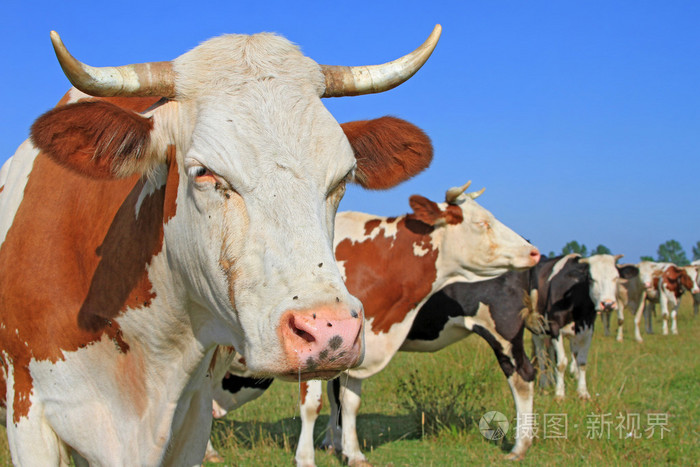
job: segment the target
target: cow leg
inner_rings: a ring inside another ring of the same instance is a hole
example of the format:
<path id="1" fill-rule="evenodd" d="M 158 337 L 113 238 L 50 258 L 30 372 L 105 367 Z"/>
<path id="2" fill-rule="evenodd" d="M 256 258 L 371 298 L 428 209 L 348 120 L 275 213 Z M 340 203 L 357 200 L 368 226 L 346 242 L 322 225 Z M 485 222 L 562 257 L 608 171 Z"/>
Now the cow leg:
<path id="1" fill-rule="evenodd" d="M 653 303 L 647 303 L 644 308 L 644 317 L 646 330 L 647 334 L 653 334 L 652 325 L 652 314 L 654 310 L 655 306 Z"/>
<path id="2" fill-rule="evenodd" d="M 668 306 L 668 297 L 664 293 L 660 293 L 660 304 L 662 319 L 662 335 L 668 335 L 668 319 L 669 315 Z"/>
<path id="3" fill-rule="evenodd" d="M 339 453 L 342 451 L 342 431 L 341 433 L 342 419 L 340 413 L 340 380 L 337 378 L 327 383 L 327 395 L 329 400 L 330 410 L 330 414 L 325 437 L 321 444 L 322 449 L 333 450 Z"/>
<path id="4" fill-rule="evenodd" d="M 549 386 L 551 382 L 548 376 L 547 366 L 548 355 L 545 346 L 545 335 L 538 335 L 532 334 L 532 341 L 535 349 L 535 353 L 539 369 L 539 385 L 542 390 Z"/>
<path id="5" fill-rule="evenodd" d="M 7 436 L 12 459 L 13 465 L 42 466 L 47 465 L 70 466 L 70 454 L 66 445 L 62 442 L 44 417 L 41 405 L 35 402 L 31 407 L 27 416 L 21 418 L 18 423 L 9 423 L 7 427 Z M 9 409 L 8 418 L 12 418 L 12 411 Z"/>
<path id="6" fill-rule="evenodd" d="M 678 300 L 673 306 L 670 313 L 671 317 L 671 333 L 675 335 L 679 334 L 678 333 L 677 324 L 677 313 L 680 303 Z"/>
<path id="7" fill-rule="evenodd" d="M 553 345 L 556 358 L 555 373 L 555 380 L 556 384 L 555 389 L 555 399 L 559 400 L 563 400 L 565 395 L 565 387 L 564 376 L 568 361 L 567 358 L 563 342 L 563 336 L 561 332 L 557 336 L 552 338 L 552 345 Z"/>
<path id="8" fill-rule="evenodd" d="M 361 399 L 361 390 L 362 380 L 351 377 L 346 378 L 341 375 L 340 402 L 340 411 L 342 418 L 342 451 L 343 455 L 347 460 L 349 466 L 364 466 L 368 464 L 364 455 L 360 449 L 356 428 L 356 419 L 359 411 Z"/>
<path id="9" fill-rule="evenodd" d="M 302 467 L 311 467 L 315 466 L 314 454 L 313 433 L 315 422 L 321 409 L 322 397 L 322 382 L 319 380 L 313 380 L 301 384 L 307 389 L 302 394 L 300 413 L 302 427 L 298 444 L 295 456 L 295 465 Z"/>
<path id="10" fill-rule="evenodd" d="M 569 345 L 570 343 L 570 350 L 573 357 L 569 363 L 569 374 L 575 377 L 578 377 L 579 371 L 577 360 L 575 357 L 575 353 L 573 340 L 570 340 Z"/>
<path id="11" fill-rule="evenodd" d="M 210 438 L 207 443 L 206 452 L 205 450 L 205 455 L 202 462 L 205 463 L 222 463 L 226 460 L 220 454 L 213 446 Z"/>
<path id="12" fill-rule="evenodd" d="M 623 334 L 624 312 L 624 306 L 621 305 L 621 303 L 618 303 L 617 310 L 617 315 L 618 319 L 617 326 L 617 334 L 616 341 L 619 342 L 623 342 Z"/>
<path id="13" fill-rule="evenodd" d="M 515 365 L 515 371 L 511 371 L 507 366 L 502 364 L 501 367 L 506 375 L 514 400 L 517 415 L 516 440 L 515 444 L 507 458 L 513 460 L 522 460 L 533 442 L 534 434 L 533 424 L 534 420 L 533 405 L 535 371 L 525 352 L 522 338 L 524 333 L 522 330 L 512 342 L 511 351 Z"/>
<path id="14" fill-rule="evenodd" d="M 610 335 L 610 311 L 606 310 L 604 310 L 601 314 L 601 318 L 603 322 L 604 328 L 604 334 L 606 337 Z"/>
<path id="15" fill-rule="evenodd" d="M 572 358 L 576 360 L 578 368 L 578 386 L 577 391 L 580 398 L 585 399 L 590 399 L 590 394 L 588 393 L 586 381 L 586 369 L 587 357 L 593 334 L 593 327 L 584 327 L 581 331 L 575 334 L 571 340 Z"/>
<path id="16" fill-rule="evenodd" d="M 696 318 L 700 310 L 700 294 L 693 294 L 693 316 Z"/>
<path id="17" fill-rule="evenodd" d="M 640 330 L 640 325 L 643 313 L 644 315 L 646 301 L 644 295 L 637 304 L 636 302 L 636 308 L 631 308 L 635 310 L 635 316 L 634 320 L 635 332 L 635 340 L 638 342 L 644 342 Z"/>

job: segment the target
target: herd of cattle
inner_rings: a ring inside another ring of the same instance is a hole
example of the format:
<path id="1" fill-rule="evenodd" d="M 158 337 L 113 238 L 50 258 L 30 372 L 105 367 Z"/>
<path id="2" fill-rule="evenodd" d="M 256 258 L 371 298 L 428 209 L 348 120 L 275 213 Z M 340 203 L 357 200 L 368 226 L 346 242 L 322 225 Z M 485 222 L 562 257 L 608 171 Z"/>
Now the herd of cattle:
<path id="1" fill-rule="evenodd" d="M 532 332 L 540 367 L 545 363 L 544 336 L 551 337 L 557 397 L 564 397 L 565 354 L 562 336 L 571 337 L 572 368 L 578 375 L 578 395 L 586 398 L 586 362 L 596 316 L 618 312 L 618 340 L 622 340 L 623 308 L 634 311 L 637 337 L 645 303 L 660 303 L 665 333 L 676 331 L 677 299 L 686 288 L 700 301 L 697 266 L 681 268 L 668 264 L 616 265 L 619 256 L 541 258 L 538 250 L 474 201 L 482 192 L 467 192 L 469 184 L 447 190 L 444 203 L 413 195 L 409 201 L 412 212 L 395 217 L 336 211 L 348 181 L 372 189 L 388 189 L 428 168 L 434 154 L 429 137 L 411 123 L 391 117 L 337 124 L 319 98 L 379 93 L 404 83 L 428 60 L 442 32 L 438 25 L 423 45 L 408 55 L 382 65 L 353 67 L 318 65 L 283 38 L 271 34 L 229 35 L 212 39 L 172 61 L 95 69 L 73 58 L 55 32 L 51 36 L 59 62 L 74 87 L 31 127 L 31 136 L 0 169 L 0 400 L 13 462 L 22 465 L 110 465 L 197 465 L 217 454 L 207 443 L 213 416 L 220 416 L 261 395 L 275 378 L 302 382 L 302 431 L 296 455 L 297 465 L 314 465 L 313 426 L 321 405 L 322 379 L 333 379 L 327 386 L 332 412 L 324 444 L 342 453 L 351 465 L 365 462 L 355 430 L 362 381 L 384 369 L 398 351 L 435 352 L 475 332 L 490 344 L 512 391 L 519 420 L 531 420 L 536 372 L 523 347 L 525 327 Z M 532 427 L 521 426 L 509 458 L 522 458 L 532 443 Z"/>

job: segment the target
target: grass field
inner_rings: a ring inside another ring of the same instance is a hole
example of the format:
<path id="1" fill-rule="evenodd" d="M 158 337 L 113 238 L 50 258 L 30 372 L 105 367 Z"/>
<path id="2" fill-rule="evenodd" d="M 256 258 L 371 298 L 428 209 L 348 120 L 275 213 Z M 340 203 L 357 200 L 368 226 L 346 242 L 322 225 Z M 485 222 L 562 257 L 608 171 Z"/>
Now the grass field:
<path id="1" fill-rule="evenodd" d="M 553 395 L 538 391 L 534 399 L 539 435 L 524 461 L 524 465 L 649 465 L 662 463 L 687 466 L 700 464 L 700 359 L 697 354 L 700 335 L 700 317 L 693 318 L 690 298 L 686 293 L 679 315 L 679 336 L 646 335 L 644 344 L 634 342 L 631 318 L 625 321 L 625 342 L 619 343 L 612 337 L 604 337 L 599 320 L 589 356 L 587 385 L 594 400 L 582 401 L 575 396 L 575 380 L 567 375 L 567 396 L 563 402 L 555 402 Z M 400 466 L 489 465 L 502 461 L 513 442 L 513 422 L 505 439 L 500 442 L 487 441 L 478 431 L 478 421 L 485 412 L 495 410 L 504 413 L 512 422 L 515 415 L 511 394 L 490 348 L 480 337 L 474 336 L 436 354 L 400 353 L 384 372 L 366 381 L 363 387 L 363 404 L 358 421 L 358 433 L 368 459 L 375 466 Z M 277 382 L 262 397 L 214 424 L 214 443 L 229 465 L 292 465 L 300 424 L 298 413 L 298 388 L 296 384 Z M 407 388 L 414 388 L 414 398 L 433 398 L 454 399 L 454 416 L 432 434 L 421 425 L 421 414 L 414 409 Z M 567 430 L 544 436 L 544 418 L 566 420 Z M 317 449 L 316 460 L 318 466 L 337 466 L 343 463 L 334 455 Z M 315 439 L 320 442 L 328 418 L 325 399 L 324 408 L 316 426 Z M 628 426 L 637 420 L 641 437 L 628 436 Z M 0 459 L 9 464 L 6 440 L 3 432 Z M 655 331 L 660 330 L 660 321 L 657 315 Z M 463 391 L 454 397 L 463 383 Z"/>

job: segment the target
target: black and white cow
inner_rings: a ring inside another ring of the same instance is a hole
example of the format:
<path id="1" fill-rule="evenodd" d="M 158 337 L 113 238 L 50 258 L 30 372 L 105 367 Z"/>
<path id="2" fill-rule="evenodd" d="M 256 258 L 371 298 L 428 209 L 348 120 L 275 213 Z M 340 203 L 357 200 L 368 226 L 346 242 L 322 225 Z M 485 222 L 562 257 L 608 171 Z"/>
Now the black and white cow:
<path id="1" fill-rule="evenodd" d="M 586 381 L 586 364 L 597 314 L 617 309 L 617 283 L 620 277 L 615 262 L 623 255 L 594 255 L 588 258 L 582 258 L 578 255 L 572 254 L 566 256 L 542 260 L 537 279 L 538 297 L 538 311 L 544 316 L 546 332 L 552 339 L 556 388 L 555 395 L 557 399 L 563 399 L 565 394 L 564 381 L 564 373 L 567 363 L 567 357 L 564 349 L 563 336 L 570 338 L 572 358 L 570 370 L 578 376 L 578 396 L 583 399 L 590 399 Z M 544 335 L 533 335 L 533 341 L 541 373 L 545 375 L 546 365 Z M 547 378 L 540 377 L 540 386 L 546 385 Z"/>

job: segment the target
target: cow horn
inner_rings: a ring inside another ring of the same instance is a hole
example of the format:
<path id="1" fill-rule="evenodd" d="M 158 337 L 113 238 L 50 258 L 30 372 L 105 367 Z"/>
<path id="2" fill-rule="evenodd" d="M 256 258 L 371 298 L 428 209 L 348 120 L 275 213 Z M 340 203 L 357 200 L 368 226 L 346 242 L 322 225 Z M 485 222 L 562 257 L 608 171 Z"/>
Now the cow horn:
<path id="1" fill-rule="evenodd" d="M 445 197 L 445 201 L 449 204 L 453 204 L 458 197 L 465 192 L 467 188 L 472 184 L 471 180 L 461 187 L 453 187 L 447 190 Z"/>
<path id="2" fill-rule="evenodd" d="M 485 190 L 485 187 L 480 190 L 476 192 L 468 193 L 467 196 L 474 200 L 483 194 Z"/>
<path id="3" fill-rule="evenodd" d="M 326 89 L 322 97 L 334 97 L 351 96 L 383 92 L 391 89 L 401 84 L 413 76 L 423 65 L 431 55 L 439 39 L 441 32 L 441 25 L 438 24 L 424 43 L 411 53 L 395 60 L 381 65 L 357 66 L 346 66 L 320 65 L 325 77 Z"/>
<path id="4" fill-rule="evenodd" d="M 171 62 L 155 62 L 129 65 L 117 67 L 92 67 L 77 60 L 68 52 L 57 32 L 51 30 L 51 39 L 59 62 L 67 78 L 79 90 L 93 96 L 102 97 L 120 96 L 131 97 L 175 97 L 175 78 Z"/>

